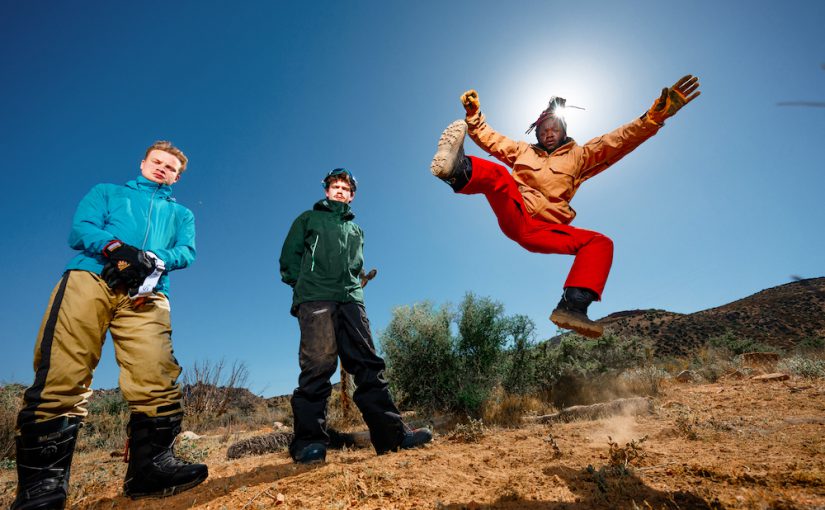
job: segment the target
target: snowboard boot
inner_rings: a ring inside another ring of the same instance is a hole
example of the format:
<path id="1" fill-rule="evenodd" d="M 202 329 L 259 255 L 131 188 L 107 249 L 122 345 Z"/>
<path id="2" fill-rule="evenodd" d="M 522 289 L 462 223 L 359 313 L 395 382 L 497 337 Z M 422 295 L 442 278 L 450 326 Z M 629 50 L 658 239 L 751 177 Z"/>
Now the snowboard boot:
<path id="1" fill-rule="evenodd" d="M 323 463 L 325 460 L 327 448 L 323 443 L 310 443 L 294 454 L 293 459 L 296 463 L 301 464 Z"/>
<path id="2" fill-rule="evenodd" d="M 421 446 L 432 441 L 433 435 L 429 428 L 423 427 L 407 431 L 400 445 L 400 449 L 409 449 Z"/>
<path id="3" fill-rule="evenodd" d="M 61 417 L 42 422 L 26 424 L 21 427 L 21 435 L 16 438 L 16 459 L 18 478 L 17 496 L 11 506 L 11 510 L 63 510 L 67 496 L 71 462 L 81 422 L 78 417 Z"/>
<path id="4" fill-rule="evenodd" d="M 128 457 L 128 465 L 123 488 L 125 494 L 133 499 L 149 497 L 167 497 L 195 487 L 208 477 L 208 467 L 203 464 L 194 464 L 183 461 L 175 456 L 173 448 L 176 437 L 180 433 L 183 413 L 167 416 L 153 418 L 141 413 L 132 413 L 128 427 L 129 436 Z"/>
<path id="5" fill-rule="evenodd" d="M 458 192 L 469 182 L 472 172 L 471 160 L 464 155 L 463 144 L 467 131 L 467 123 L 463 120 L 456 120 L 443 131 L 438 142 L 438 149 L 432 160 L 431 167 L 431 173 L 452 187 L 454 191 Z"/>
<path id="6" fill-rule="evenodd" d="M 591 320 L 587 316 L 587 309 L 591 302 L 595 300 L 597 296 L 594 292 L 588 289 L 575 287 L 569 287 L 564 290 L 562 298 L 555 310 L 551 313 L 550 320 L 560 328 L 572 330 L 588 338 L 597 338 L 603 335 L 603 326 Z"/>

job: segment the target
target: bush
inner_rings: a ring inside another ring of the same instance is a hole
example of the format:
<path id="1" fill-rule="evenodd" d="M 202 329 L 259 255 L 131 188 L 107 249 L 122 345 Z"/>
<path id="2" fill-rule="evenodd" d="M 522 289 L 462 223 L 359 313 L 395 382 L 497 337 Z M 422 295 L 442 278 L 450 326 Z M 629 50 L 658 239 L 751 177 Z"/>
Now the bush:
<path id="1" fill-rule="evenodd" d="M 248 377 L 248 369 L 244 363 L 235 361 L 231 366 L 227 366 L 225 360 L 222 359 L 216 362 L 206 360 L 196 363 L 184 371 L 182 379 L 183 393 L 183 405 L 188 427 L 209 428 L 223 425 L 221 418 L 232 410 L 246 415 L 253 411 L 251 402 L 245 398 L 248 392 L 244 387 Z M 225 422 L 230 423 L 238 416 L 227 416 Z"/>
<path id="2" fill-rule="evenodd" d="M 819 352 L 825 351 L 825 338 L 819 337 L 805 337 L 795 345 L 795 351 L 799 354 L 813 354 Z"/>
<path id="3" fill-rule="evenodd" d="M 78 437 L 78 450 L 99 449 L 111 451 L 119 451 L 124 449 L 126 442 L 126 427 L 128 423 L 130 413 L 128 404 L 123 397 L 119 389 L 112 390 L 96 390 L 88 401 L 88 415 L 84 420 L 84 425 Z"/>
<path id="4" fill-rule="evenodd" d="M 508 333 L 512 340 L 512 346 L 505 350 L 502 366 L 502 386 L 506 393 L 513 395 L 527 395 L 536 393 L 539 388 L 539 378 L 535 345 L 535 325 L 532 320 L 523 315 L 517 315 L 509 318 Z"/>
<path id="5" fill-rule="evenodd" d="M 553 403 L 558 407 L 579 404 L 585 404 L 626 395 L 631 393 L 631 387 L 619 382 L 618 377 L 625 370 L 651 364 L 652 350 L 648 342 L 636 337 L 620 337 L 609 333 L 596 340 L 589 340 L 577 335 L 564 335 L 556 346 L 546 343 L 539 346 L 537 364 L 539 377 L 538 383 L 543 392 L 550 395 Z"/>
<path id="6" fill-rule="evenodd" d="M 802 377 L 811 378 L 825 378 L 825 360 L 821 359 L 799 356 L 791 356 L 780 361 L 777 366 L 777 370 Z"/>
<path id="7" fill-rule="evenodd" d="M 468 293 L 454 313 L 449 305 L 437 309 L 429 302 L 395 308 L 390 323 L 379 337 L 388 367 L 388 376 L 394 392 L 400 403 L 431 411 L 449 411 L 478 417 L 493 388 L 499 383 L 504 365 L 504 347 L 515 330 L 519 332 L 521 348 L 525 348 L 534 327 L 527 317 L 518 319 L 505 317 L 500 303 Z M 520 357 L 515 363 L 507 366 L 512 387 L 523 384 L 512 372 L 524 368 Z"/>
<path id="8" fill-rule="evenodd" d="M 716 337 L 711 338 L 707 341 L 709 346 L 719 352 L 720 355 L 728 357 L 729 359 L 747 352 L 782 352 L 777 348 L 754 340 L 747 337 L 741 337 L 730 331 L 724 334 Z"/>
<path id="9" fill-rule="evenodd" d="M 15 443 L 14 439 L 15 435 L 16 419 L 22 404 L 22 395 L 25 389 L 22 385 L 16 384 L 9 384 L 4 386 L 0 387 L 0 460 L 15 458 Z"/>
<path id="10" fill-rule="evenodd" d="M 457 398 L 459 382 L 459 362 L 454 347 L 450 326 L 454 316 L 448 306 L 437 309 L 429 302 L 394 308 L 390 323 L 380 336 L 380 343 L 388 366 L 387 373 L 394 394 L 399 402 L 429 410 L 448 410 L 454 408 Z"/>

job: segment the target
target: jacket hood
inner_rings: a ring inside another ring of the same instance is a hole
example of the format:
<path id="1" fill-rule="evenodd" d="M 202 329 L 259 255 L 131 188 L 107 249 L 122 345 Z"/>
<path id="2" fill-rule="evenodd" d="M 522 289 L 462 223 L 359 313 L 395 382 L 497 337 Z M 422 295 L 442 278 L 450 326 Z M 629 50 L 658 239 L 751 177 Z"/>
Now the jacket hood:
<path id="1" fill-rule="evenodd" d="M 313 208 L 314 210 L 331 212 L 331 213 L 339 215 L 343 220 L 352 220 L 355 216 L 351 209 L 349 204 L 332 200 L 322 199 L 315 204 Z"/>
<path id="2" fill-rule="evenodd" d="M 156 191 L 157 196 L 173 201 L 175 200 L 171 195 L 172 190 L 170 185 L 156 183 L 147 179 L 140 174 L 136 179 L 126 182 L 125 186 L 129 188 L 141 191 L 145 191 L 155 193 Z"/>

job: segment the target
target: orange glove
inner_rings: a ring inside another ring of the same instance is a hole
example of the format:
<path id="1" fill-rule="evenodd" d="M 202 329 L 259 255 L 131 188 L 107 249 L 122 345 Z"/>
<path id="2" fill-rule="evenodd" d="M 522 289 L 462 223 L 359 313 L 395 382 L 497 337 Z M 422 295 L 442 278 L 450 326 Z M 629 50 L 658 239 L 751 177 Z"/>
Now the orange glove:
<path id="1" fill-rule="evenodd" d="M 478 112 L 479 108 L 479 104 L 478 93 L 473 89 L 471 89 L 462 94 L 460 100 L 465 109 L 467 118 L 474 115 Z"/>
<path id="2" fill-rule="evenodd" d="M 647 113 L 648 118 L 659 124 L 663 124 L 666 119 L 672 116 L 682 107 L 700 95 L 698 78 L 691 75 L 686 75 L 679 80 L 670 88 L 663 88 L 661 95 L 653 104 Z"/>

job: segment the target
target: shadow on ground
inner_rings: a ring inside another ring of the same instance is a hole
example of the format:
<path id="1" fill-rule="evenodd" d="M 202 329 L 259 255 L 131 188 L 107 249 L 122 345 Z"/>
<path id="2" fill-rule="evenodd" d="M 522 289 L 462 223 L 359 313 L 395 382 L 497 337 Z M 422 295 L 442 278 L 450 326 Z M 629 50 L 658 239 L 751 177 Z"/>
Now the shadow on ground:
<path id="1" fill-rule="evenodd" d="M 252 488 L 262 484 L 271 484 L 276 481 L 301 474 L 323 466 L 323 464 L 301 465 L 290 462 L 283 464 L 259 466 L 249 471 L 240 473 L 224 478 L 209 478 L 202 484 L 192 489 L 171 497 L 161 499 L 151 498 L 134 501 L 122 495 L 114 498 L 105 498 L 93 501 L 81 502 L 71 507 L 83 510 L 121 508 L 162 508 L 166 510 L 184 510 L 227 495 L 244 486 Z M 251 490 L 248 495 L 251 499 L 257 494 L 256 490 Z"/>
<path id="2" fill-rule="evenodd" d="M 577 498 L 576 502 L 548 501 L 538 501 L 524 498 L 516 493 L 502 495 L 498 500 L 490 504 L 482 504 L 470 501 L 463 503 L 436 506 L 440 510 L 513 510 L 517 509 L 536 510 L 541 509 L 562 510 L 634 508 L 634 504 L 639 508 L 694 510 L 720 510 L 724 508 L 717 500 L 709 501 L 698 495 L 687 492 L 667 492 L 657 490 L 647 485 L 629 470 L 604 468 L 598 470 L 590 467 L 579 470 L 558 466 L 547 468 L 542 472 L 551 479 L 558 477 Z"/>

